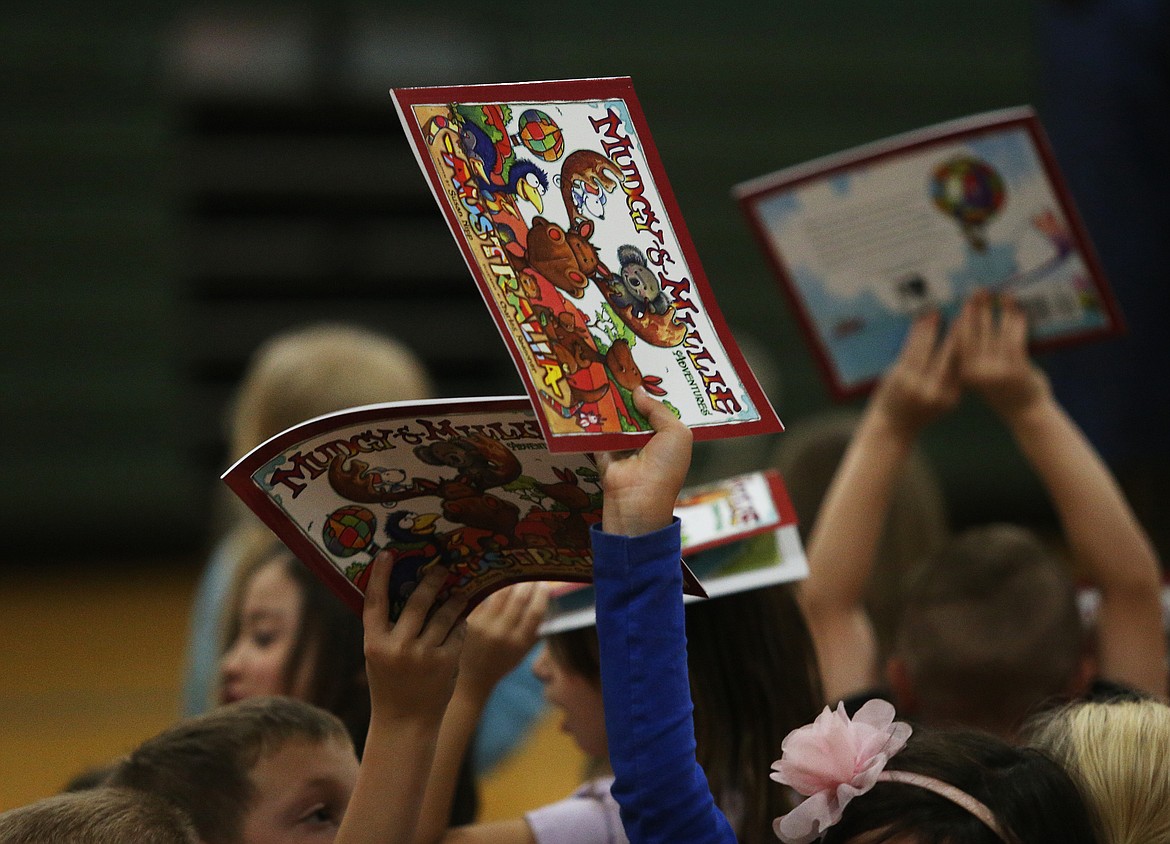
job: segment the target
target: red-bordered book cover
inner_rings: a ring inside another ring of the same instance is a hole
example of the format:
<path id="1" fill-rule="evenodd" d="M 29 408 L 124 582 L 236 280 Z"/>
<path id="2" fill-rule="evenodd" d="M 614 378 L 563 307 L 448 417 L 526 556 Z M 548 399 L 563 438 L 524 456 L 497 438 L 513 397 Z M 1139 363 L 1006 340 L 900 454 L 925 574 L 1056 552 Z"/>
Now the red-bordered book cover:
<path id="1" fill-rule="evenodd" d="M 395 619 L 419 579 L 434 565 L 449 571 L 443 592 L 467 593 L 470 608 L 496 589 L 525 580 L 591 581 L 593 575 L 589 528 L 601 519 L 601 493 L 597 468 L 590 454 L 550 454 L 530 402 L 524 396 L 376 404 L 331 413 L 294 426 L 253 449 L 226 471 L 222 478 L 261 520 L 346 603 L 359 612 L 372 558 L 383 548 L 396 552 L 391 578 L 391 616 Z M 703 594 L 689 571 L 684 572 L 692 592 Z"/>
<path id="2" fill-rule="evenodd" d="M 422 170 L 516 364 L 553 452 L 614 450 L 635 447 L 650 437 L 650 425 L 633 406 L 632 392 L 639 384 L 671 406 L 699 439 L 774 432 L 782 426 L 732 338 L 702 269 L 628 77 L 393 90 L 392 97 Z"/>
<path id="3" fill-rule="evenodd" d="M 974 116 L 922 129 L 773 173 L 736 186 L 735 195 L 797 315 L 835 398 L 846 399 L 867 392 L 897 355 L 914 314 L 934 306 L 949 318 L 976 287 L 1012 292 L 1028 312 L 1033 347 L 1042 349 L 1109 336 L 1124 329 L 1121 314 L 1039 121 L 1031 108 L 1021 107 Z"/>

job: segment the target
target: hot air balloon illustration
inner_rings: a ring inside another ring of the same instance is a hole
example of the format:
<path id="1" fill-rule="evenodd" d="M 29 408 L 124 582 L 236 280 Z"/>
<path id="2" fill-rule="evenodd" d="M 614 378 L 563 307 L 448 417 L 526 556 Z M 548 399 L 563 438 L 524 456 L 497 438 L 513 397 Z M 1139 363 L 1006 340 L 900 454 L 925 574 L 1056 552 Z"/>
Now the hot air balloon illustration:
<path id="1" fill-rule="evenodd" d="M 337 509 L 328 516 L 322 527 L 322 538 L 327 549 L 333 554 L 339 557 L 348 557 L 363 551 L 377 552 L 378 548 L 373 543 L 376 526 L 376 518 L 370 510 L 356 505 L 348 505 Z"/>
<path id="2" fill-rule="evenodd" d="M 934 170 L 931 182 L 931 194 L 934 204 L 944 213 L 957 221 L 964 236 L 972 248 L 981 252 L 987 249 L 986 225 L 1000 210 L 1005 200 L 1005 186 L 1001 175 L 988 163 L 971 155 L 959 155 L 945 161 Z"/>
<path id="3" fill-rule="evenodd" d="M 513 136 L 513 140 L 518 140 L 523 146 L 546 162 L 556 161 L 564 152 L 564 140 L 560 128 L 548 114 L 537 109 L 526 109 L 519 117 L 517 134 Z"/>

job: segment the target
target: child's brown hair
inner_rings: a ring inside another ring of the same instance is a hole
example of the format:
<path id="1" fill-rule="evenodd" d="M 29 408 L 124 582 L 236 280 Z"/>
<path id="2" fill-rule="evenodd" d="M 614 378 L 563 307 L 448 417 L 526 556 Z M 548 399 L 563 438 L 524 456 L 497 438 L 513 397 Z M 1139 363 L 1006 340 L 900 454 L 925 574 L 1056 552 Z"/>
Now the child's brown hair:
<path id="1" fill-rule="evenodd" d="M 966 530 L 923 566 L 911 584 L 896 647 L 898 656 L 904 660 L 917 703 L 916 716 L 932 723 L 961 723 L 1005 735 L 1013 734 L 1023 720 L 1045 701 L 1069 693 L 1085 649 L 1072 579 L 1061 563 L 1029 530 L 1009 524 L 995 524 Z"/>
<path id="2" fill-rule="evenodd" d="M 261 757 L 279 749 L 288 741 L 298 739 L 320 742 L 331 740 L 350 744 L 349 733 L 338 718 L 312 705 L 289 698 L 273 697 L 244 700 L 180 722 L 144 743 L 120 761 L 107 781 L 109 786 L 129 788 L 162 797 L 188 814 L 204 844 L 231 844 L 238 841 L 253 791 L 249 773 Z"/>

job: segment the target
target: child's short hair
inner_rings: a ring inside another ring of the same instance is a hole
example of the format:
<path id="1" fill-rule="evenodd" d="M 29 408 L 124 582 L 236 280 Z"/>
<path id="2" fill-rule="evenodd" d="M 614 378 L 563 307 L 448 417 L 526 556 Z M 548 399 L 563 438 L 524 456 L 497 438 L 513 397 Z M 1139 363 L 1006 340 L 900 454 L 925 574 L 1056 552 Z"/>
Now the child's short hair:
<path id="1" fill-rule="evenodd" d="M 1170 842 L 1170 707 L 1156 700 L 1118 700 L 1109 702 L 1086 702 L 1071 704 L 1038 716 L 1026 725 L 1025 734 L 1033 745 L 1045 750 L 1065 766 L 1097 811 L 1104 844 L 1144 844 L 1148 842 Z"/>
<path id="2" fill-rule="evenodd" d="M 346 727 L 333 715 L 307 703 L 282 696 L 244 700 L 183 721 L 143 743 L 119 763 L 107 781 L 110 786 L 130 788 L 160 796 L 187 812 L 204 844 L 227 844 L 237 841 L 254 791 L 249 774 L 259 759 L 297 738 L 317 742 L 333 740 L 351 744 Z"/>
<path id="3" fill-rule="evenodd" d="M 916 716 L 933 723 L 957 723 L 1010 735 L 1041 703 L 1067 692 L 1085 647 L 1071 579 L 1061 565 L 1028 530 L 1011 525 L 997 524 L 966 530 L 918 570 L 912 581 L 895 649 L 904 660 L 917 699 Z"/>
<path id="4" fill-rule="evenodd" d="M 43 844 L 47 842 L 68 842 L 76 844 L 199 844 L 195 829 L 179 808 L 161 797 L 128 789 L 102 787 L 57 795 L 0 814 L 0 840 L 6 844 Z"/>
<path id="5" fill-rule="evenodd" d="M 1056 762 L 1038 750 L 1018 747 L 985 733 L 917 728 L 905 746 L 884 766 L 886 771 L 905 771 L 929 777 L 955 787 L 986 806 L 1005 833 L 1007 844 L 1097 844 L 1093 817 L 1074 781 Z M 930 789 L 902 782 L 879 781 L 867 792 L 853 799 L 845 808 L 840 820 L 825 833 L 821 844 L 843 844 L 865 834 L 866 844 L 879 844 L 910 839 L 923 844 L 1004 844 L 986 823 L 968 809 Z"/>

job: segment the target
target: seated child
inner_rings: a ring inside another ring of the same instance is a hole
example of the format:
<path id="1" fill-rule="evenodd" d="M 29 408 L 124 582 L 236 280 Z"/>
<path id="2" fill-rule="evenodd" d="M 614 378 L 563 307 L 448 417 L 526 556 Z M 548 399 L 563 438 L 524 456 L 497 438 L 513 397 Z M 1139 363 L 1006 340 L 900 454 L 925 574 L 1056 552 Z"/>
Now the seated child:
<path id="1" fill-rule="evenodd" d="M 262 556 L 258 565 L 242 568 L 236 598 L 230 603 L 225 632 L 226 649 L 222 657 L 218 695 L 221 704 L 258 696 L 287 695 L 306 701 L 335 714 L 345 724 L 360 760 L 363 754 L 370 718 L 370 696 L 366 673 L 361 620 L 305 565 L 283 546 L 269 539 L 268 553 Z M 470 760 L 464 760 L 459 769 L 451 815 L 452 823 L 467 823 L 474 819 L 478 803 L 476 784 Z"/>
<path id="2" fill-rule="evenodd" d="M 678 526 L 671 509 L 683 481 L 690 455 L 691 433 L 665 408 L 638 390 L 635 401 L 658 433 L 633 457 L 602 456 L 601 467 L 605 501 L 601 531 L 594 530 L 594 562 L 603 691 L 610 755 L 615 775 L 612 793 L 620 804 L 625 831 L 631 843 L 674 842 L 731 844 L 737 839 L 712 798 L 702 769 L 696 762 L 686 663 Z M 1095 842 L 1090 817 L 1074 784 L 1058 765 L 1035 750 L 1017 749 L 985 734 L 912 733 L 908 725 L 893 721 L 893 707 L 874 700 L 852 722 L 842 710 L 823 713 L 814 724 L 794 731 L 784 741 L 775 777 L 810 798 L 775 824 L 777 833 L 787 844 L 805 844 L 824 834 L 825 844 L 893 842 Z M 730 733 L 721 740 L 734 744 L 740 736 Z"/>
<path id="3" fill-rule="evenodd" d="M 358 765 L 348 733 L 337 718 L 311 705 L 287 697 L 250 698 L 180 722 L 139 746 L 118 764 L 107 781 L 112 786 L 131 788 L 158 795 L 184 810 L 191 817 L 201 840 L 209 844 L 263 841 L 265 834 L 323 842 L 332 841 L 354 787 Z"/>
<path id="4" fill-rule="evenodd" d="M 1031 745 L 1048 752 L 1068 770 L 1096 811 L 1099 820 L 1102 844 L 1145 844 L 1149 842 L 1170 842 L 1170 723 L 1170 707 L 1158 701 L 1146 699 L 1118 700 L 1104 702 L 1076 702 L 1038 716 L 1026 725 L 1025 736 Z"/>
<path id="5" fill-rule="evenodd" d="M 259 844 L 272 841 L 390 844 L 409 841 L 417 818 L 419 798 L 429 772 L 438 728 L 453 685 L 465 627 L 458 619 L 466 604 L 461 599 L 434 605 L 445 574 L 437 570 L 421 581 L 396 624 L 389 623 L 389 555 L 383 552 L 375 560 L 364 607 L 369 685 L 376 699 L 368 733 L 390 752 L 390 772 L 376 760 L 360 770 L 348 730 L 336 717 L 305 702 L 285 697 L 261 697 L 242 700 L 183 721 L 144 743 L 118 763 L 108 780 L 110 786 L 135 789 L 162 797 L 188 813 L 203 844 Z"/>
<path id="6" fill-rule="evenodd" d="M 200 844 L 194 828 L 178 808 L 159 797 L 126 789 L 92 788 L 54 796 L 0 814 L 0 840 L 6 844 L 45 844 L 49 842 L 68 842 L 74 844 Z"/>
<path id="7" fill-rule="evenodd" d="M 1095 678 L 1159 696 L 1166 690 L 1166 644 L 1161 632 L 1159 566 L 1152 547 L 1103 462 L 1054 399 L 1043 374 L 1028 357 L 1026 315 L 1011 297 L 1001 299 L 998 316 L 990 295 L 981 291 L 970 299 L 940 344 L 938 313 L 926 314 L 915 321 L 899 358 L 875 392 L 823 504 L 808 545 L 810 576 L 801 586 L 800 599 L 812 629 L 829 703 L 852 696 L 856 703 L 874 696 L 882 682 L 872 625 L 861 599 L 890 500 L 891 484 L 921 428 L 955 406 L 964 387 L 976 389 L 1002 419 L 1051 496 L 1070 554 L 1102 592 L 1096 654 L 1090 654 L 1079 631 L 1069 574 L 1026 530 L 999 525 L 962 535 L 935 556 L 912 583 L 884 678 L 897 709 L 925 723 L 966 725 L 1011 737 L 1028 714 L 1047 699 L 1084 695 Z"/>

